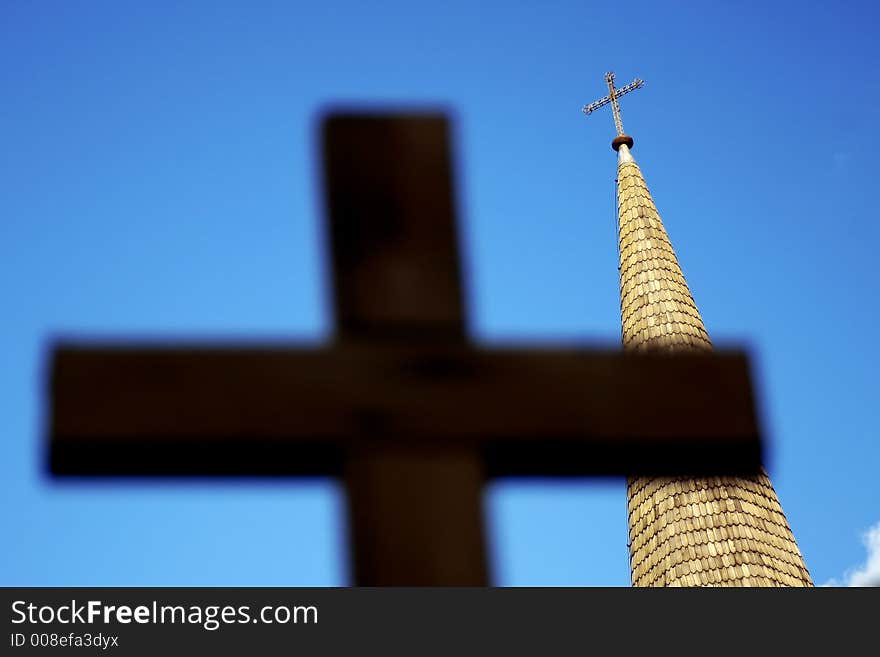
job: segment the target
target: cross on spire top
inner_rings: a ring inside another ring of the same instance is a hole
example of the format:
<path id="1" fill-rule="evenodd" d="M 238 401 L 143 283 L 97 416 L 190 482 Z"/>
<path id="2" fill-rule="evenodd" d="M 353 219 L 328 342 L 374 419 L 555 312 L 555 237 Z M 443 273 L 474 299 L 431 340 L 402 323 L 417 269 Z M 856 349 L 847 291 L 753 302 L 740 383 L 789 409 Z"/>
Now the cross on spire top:
<path id="1" fill-rule="evenodd" d="M 617 90 L 614 85 L 615 75 L 613 72 L 606 72 L 605 77 L 609 92 L 608 95 L 601 99 L 583 107 L 582 110 L 585 115 L 589 115 L 594 111 L 610 103 L 612 107 L 613 116 L 617 133 L 617 137 L 613 140 L 612 144 L 613 150 L 618 150 L 621 144 L 627 144 L 631 149 L 633 142 L 632 138 L 624 133 L 618 100 L 622 96 L 643 86 L 644 80 L 637 78 L 627 85 Z"/>

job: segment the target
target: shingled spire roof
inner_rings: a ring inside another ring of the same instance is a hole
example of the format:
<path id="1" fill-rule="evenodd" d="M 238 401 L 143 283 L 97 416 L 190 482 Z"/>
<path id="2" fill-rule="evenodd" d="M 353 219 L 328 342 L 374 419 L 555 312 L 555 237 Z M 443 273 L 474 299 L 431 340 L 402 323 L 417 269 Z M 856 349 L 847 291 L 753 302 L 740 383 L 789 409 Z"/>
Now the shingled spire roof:
<path id="1" fill-rule="evenodd" d="M 619 228 L 622 335 L 624 346 L 629 349 L 709 350 L 712 346 L 673 249 L 639 167 L 631 156 L 628 144 L 620 142 L 618 172 L 618 224 Z"/>
<path id="2" fill-rule="evenodd" d="M 627 483 L 631 575 L 633 586 L 813 586 L 810 576 L 768 476 L 764 473 L 748 477 L 632 477 Z M 622 339 L 625 350 L 678 351 L 705 351 L 713 348 L 670 241 L 640 169 L 630 153 L 634 140 L 623 132 L 617 97 L 644 84 L 638 79 L 619 91 L 614 88 L 614 74 L 606 74 L 610 95 L 584 108 L 586 114 L 610 102 L 618 133 L 611 146 L 618 151 L 618 214 Z"/>
<path id="3" fill-rule="evenodd" d="M 769 478 L 764 473 L 753 477 L 674 478 L 640 477 L 628 479 L 628 514 L 632 583 L 636 586 L 811 586 L 811 579 Z M 621 307 L 623 344 L 626 350 L 711 350 L 711 343 L 662 222 L 641 173 L 626 144 L 619 145 L 618 184 Z"/>

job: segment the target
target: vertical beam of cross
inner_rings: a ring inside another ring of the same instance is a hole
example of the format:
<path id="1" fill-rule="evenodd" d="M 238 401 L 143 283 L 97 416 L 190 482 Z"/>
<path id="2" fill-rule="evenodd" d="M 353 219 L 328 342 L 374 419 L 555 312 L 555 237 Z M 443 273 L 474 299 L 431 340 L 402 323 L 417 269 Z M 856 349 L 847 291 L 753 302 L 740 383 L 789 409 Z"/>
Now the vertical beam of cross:
<path id="1" fill-rule="evenodd" d="M 582 111 L 587 115 L 609 103 L 612 105 L 612 110 L 617 134 L 620 138 L 625 135 L 623 127 L 618 99 L 624 95 L 636 89 L 641 88 L 644 84 L 644 80 L 637 78 L 632 82 L 620 89 L 616 89 L 614 85 L 615 75 L 613 72 L 607 72 L 605 78 L 609 92 L 607 96 L 601 99 L 583 107 Z"/>
<path id="2" fill-rule="evenodd" d="M 613 116 L 618 136 L 624 134 L 618 99 L 619 94 L 615 91 L 614 81 L 615 77 L 613 72 L 609 72 L 604 76 L 609 90 L 609 96 L 611 100 Z"/>
<path id="3" fill-rule="evenodd" d="M 411 344 L 463 343 L 466 321 L 459 266 L 451 160 L 447 122 L 441 117 L 428 115 L 401 120 L 397 117 L 333 114 L 323 124 L 325 186 L 333 260 L 337 335 L 339 342 L 403 342 Z M 371 585 L 436 585 L 442 583 L 484 586 L 489 582 L 482 528 L 482 489 L 485 473 L 478 445 L 448 445 L 407 436 L 390 442 L 382 439 L 393 432 L 392 419 L 365 404 L 359 413 L 366 436 L 345 455 L 344 478 L 348 495 L 354 578 L 360 583 Z"/>

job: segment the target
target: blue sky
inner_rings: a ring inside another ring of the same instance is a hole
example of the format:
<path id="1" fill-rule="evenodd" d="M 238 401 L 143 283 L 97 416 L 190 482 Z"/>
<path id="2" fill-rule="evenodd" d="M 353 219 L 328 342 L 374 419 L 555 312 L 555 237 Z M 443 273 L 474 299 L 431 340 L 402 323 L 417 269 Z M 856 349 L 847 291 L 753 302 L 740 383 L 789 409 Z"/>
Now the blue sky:
<path id="1" fill-rule="evenodd" d="M 317 161 L 316 118 L 325 103 L 418 104 L 454 108 L 458 190 L 472 337 L 479 342 L 620 341 L 613 194 L 613 124 L 608 110 L 584 118 L 579 107 L 606 94 L 602 74 L 615 69 L 621 84 L 642 76 L 648 84 L 623 100 L 624 124 L 715 344 L 750 348 L 771 452 L 767 466 L 816 583 L 841 580 L 868 559 L 861 537 L 880 520 L 876 374 L 880 365 L 876 281 L 876 107 L 880 94 L 877 9 L 869 3 L 799 3 L 355 2 L 5 2 L 0 3 L 0 341 L 0 523 L 3 527 L 0 585 L 331 585 L 347 583 L 342 494 L 335 482 L 51 481 L 43 474 L 44 378 L 50 336 L 323 341 L 331 330 Z M 507 482 L 491 485 L 485 499 L 496 583 L 522 585 L 628 585 L 624 483 L 605 480 L 581 483 Z"/>

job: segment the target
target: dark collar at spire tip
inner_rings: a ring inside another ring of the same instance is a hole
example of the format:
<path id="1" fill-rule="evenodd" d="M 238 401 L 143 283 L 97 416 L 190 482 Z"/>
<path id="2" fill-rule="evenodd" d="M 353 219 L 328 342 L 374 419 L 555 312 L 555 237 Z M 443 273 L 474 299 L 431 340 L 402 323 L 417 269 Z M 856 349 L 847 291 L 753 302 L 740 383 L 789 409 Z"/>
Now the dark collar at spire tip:
<path id="1" fill-rule="evenodd" d="M 614 151 L 619 151 L 620 147 L 625 144 L 629 149 L 633 149 L 633 139 L 630 135 L 621 134 L 616 137 L 612 140 L 611 145 Z"/>

